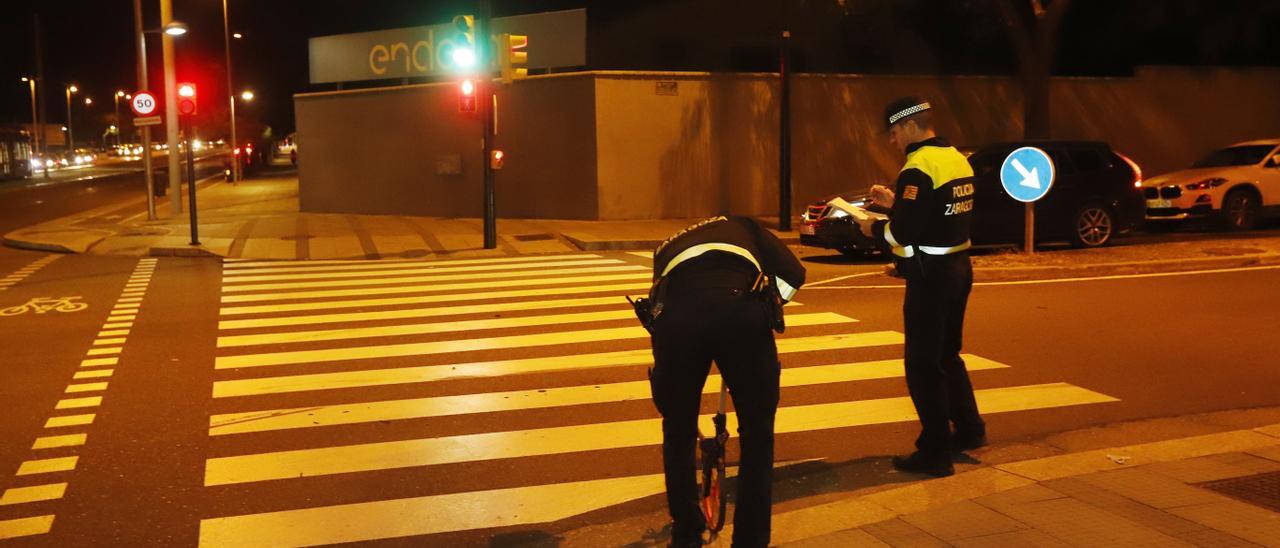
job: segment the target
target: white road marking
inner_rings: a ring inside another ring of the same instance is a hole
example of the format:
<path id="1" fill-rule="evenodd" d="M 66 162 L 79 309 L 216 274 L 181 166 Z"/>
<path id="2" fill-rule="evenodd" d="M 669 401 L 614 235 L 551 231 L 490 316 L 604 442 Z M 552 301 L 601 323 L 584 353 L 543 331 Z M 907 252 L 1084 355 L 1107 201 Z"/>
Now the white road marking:
<path id="1" fill-rule="evenodd" d="M 222 295 L 221 303 L 259 302 L 281 300 L 341 297 L 366 297 L 374 295 L 436 293 L 476 289 L 503 288 L 556 285 L 581 282 L 589 283 L 611 281 L 650 279 L 650 273 L 644 267 L 602 267 L 600 268 L 580 269 L 580 274 L 597 273 L 591 276 L 551 276 L 540 278 L 509 280 L 468 282 L 447 284 L 418 285 L 403 287 L 372 287 L 364 288 L 239 295 Z M 615 274 L 598 274 L 602 272 L 617 272 L 621 270 L 628 272 Z"/>
<path id="2" fill-rule="evenodd" d="M 227 284 L 291 280 L 307 280 L 367 278 L 402 276 L 420 274 L 472 273 L 479 277 L 498 272 L 542 269 L 546 268 L 571 266 L 612 265 L 627 264 L 621 260 L 600 258 L 530 263 L 444 267 L 425 267 L 395 270 L 390 272 L 378 271 L 350 271 L 317 273 L 313 272 L 298 273 L 243 275 L 223 278 L 224 287 L 236 287 Z"/>
<path id="3" fill-rule="evenodd" d="M 432 284 L 440 282 L 474 280 L 495 280 L 502 279 L 548 277 L 554 278 L 563 274 L 612 273 L 648 271 L 648 267 L 620 263 L 616 265 L 582 266 L 552 270 L 525 270 L 479 273 L 382 277 L 303 282 L 284 282 L 237 285 L 222 285 L 223 294 L 281 290 L 350 287 L 362 287 L 407 284 Z"/>

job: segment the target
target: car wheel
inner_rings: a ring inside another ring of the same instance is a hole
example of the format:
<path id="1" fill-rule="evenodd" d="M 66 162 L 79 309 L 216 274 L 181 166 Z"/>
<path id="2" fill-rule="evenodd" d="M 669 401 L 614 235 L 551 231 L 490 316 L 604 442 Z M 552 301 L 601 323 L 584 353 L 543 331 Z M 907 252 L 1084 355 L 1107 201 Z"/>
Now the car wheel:
<path id="1" fill-rule="evenodd" d="M 1253 227 L 1258 217 L 1259 205 L 1257 197 L 1250 191 L 1243 189 L 1237 189 L 1228 193 L 1224 199 L 1221 213 L 1223 225 L 1227 230 L 1238 231 L 1247 230 Z"/>
<path id="2" fill-rule="evenodd" d="M 1073 218 L 1073 228 L 1071 234 L 1071 243 L 1076 247 L 1099 247 L 1109 242 L 1114 232 L 1115 223 L 1114 216 L 1110 210 L 1104 206 L 1094 203 L 1090 203 L 1079 208 Z"/>

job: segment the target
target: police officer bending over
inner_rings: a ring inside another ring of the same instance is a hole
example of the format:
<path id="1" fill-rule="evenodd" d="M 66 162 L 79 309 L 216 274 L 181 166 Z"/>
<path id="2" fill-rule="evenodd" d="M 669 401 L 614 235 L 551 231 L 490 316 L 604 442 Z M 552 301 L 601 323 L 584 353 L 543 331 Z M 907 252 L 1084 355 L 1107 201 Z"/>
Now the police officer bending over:
<path id="1" fill-rule="evenodd" d="M 774 419 L 779 397 L 779 365 L 772 329 L 782 330 L 782 303 L 791 299 L 804 280 L 805 270 L 794 255 L 774 235 L 750 218 L 719 216 L 683 229 L 657 247 L 654 257 L 654 288 L 651 292 L 654 366 L 650 373 L 653 400 L 662 416 L 664 467 L 668 505 L 673 522 L 672 545 L 699 545 L 705 525 L 696 490 L 695 447 L 702 389 L 714 360 L 728 387 L 738 417 L 741 453 L 733 536 L 733 546 L 766 546 L 770 538 Z"/>
<path id="2" fill-rule="evenodd" d="M 931 104 L 923 98 L 907 97 L 890 104 L 884 113 L 891 143 L 905 150 L 907 160 L 898 177 L 895 191 L 877 185 L 872 188 L 872 200 L 892 210 L 888 221 L 859 222 L 863 232 L 891 250 L 898 270 L 907 281 L 904 305 L 906 382 L 923 430 L 916 441 L 917 451 L 906 457 L 895 457 L 892 464 L 900 470 L 943 477 L 954 473 L 950 452 L 977 448 L 986 444 L 985 424 L 979 414 L 965 365 L 960 356 L 964 315 L 972 283 L 972 270 L 968 252 L 974 189 L 971 168 L 966 158 L 933 130 Z"/>

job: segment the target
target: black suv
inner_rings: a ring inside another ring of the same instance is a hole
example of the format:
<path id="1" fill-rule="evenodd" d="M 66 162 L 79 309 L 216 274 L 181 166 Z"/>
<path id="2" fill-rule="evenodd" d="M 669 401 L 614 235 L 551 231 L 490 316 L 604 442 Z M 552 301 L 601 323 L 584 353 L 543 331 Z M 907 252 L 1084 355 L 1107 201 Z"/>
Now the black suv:
<path id="1" fill-rule="evenodd" d="M 1096 247 L 1108 243 L 1115 234 L 1129 230 L 1142 221 L 1145 205 L 1141 191 L 1141 170 L 1132 160 L 1112 150 L 1106 143 L 1089 141 L 1025 141 L 991 144 L 974 150 L 968 157 L 975 174 L 975 205 L 971 236 L 975 244 L 1018 244 L 1024 240 L 1025 205 L 1009 196 L 1004 190 L 999 179 L 999 171 L 1006 157 L 1015 150 L 1024 146 L 1033 146 L 1046 151 L 1054 162 L 1056 176 L 1052 187 L 1044 198 L 1035 203 L 1036 242 L 1066 241 L 1077 247 Z M 875 250 L 874 244 L 860 234 L 850 218 L 825 201 L 809 205 L 800 228 L 801 244 L 837 250 L 852 255 Z M 869 202 L 865 193 L 844 193 L 840 197 L 855 205 L 863 205 Z"/>

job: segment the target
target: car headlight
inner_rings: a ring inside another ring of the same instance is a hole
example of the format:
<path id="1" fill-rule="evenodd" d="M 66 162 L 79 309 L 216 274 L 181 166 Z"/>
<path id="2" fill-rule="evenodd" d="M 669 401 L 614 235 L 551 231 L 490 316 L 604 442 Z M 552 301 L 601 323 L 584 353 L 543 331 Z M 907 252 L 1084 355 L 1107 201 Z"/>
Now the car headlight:
<path id="1" fill-rule="evenodd" d="M 849 217 L 850 215 L 848 212 L 841 209 L 836 208 L 832 208 L 831 212 L 827 216 L 827 218 L 836 219 L 840 218 Z"/>
<path id="2" fill-rule="evenodd" d="M 1205 190 L 1217 187 L 1227 182 L 1226 178 L 1211 178 L 1198 182 L 1185 185 L 1187 190 Z"/>

